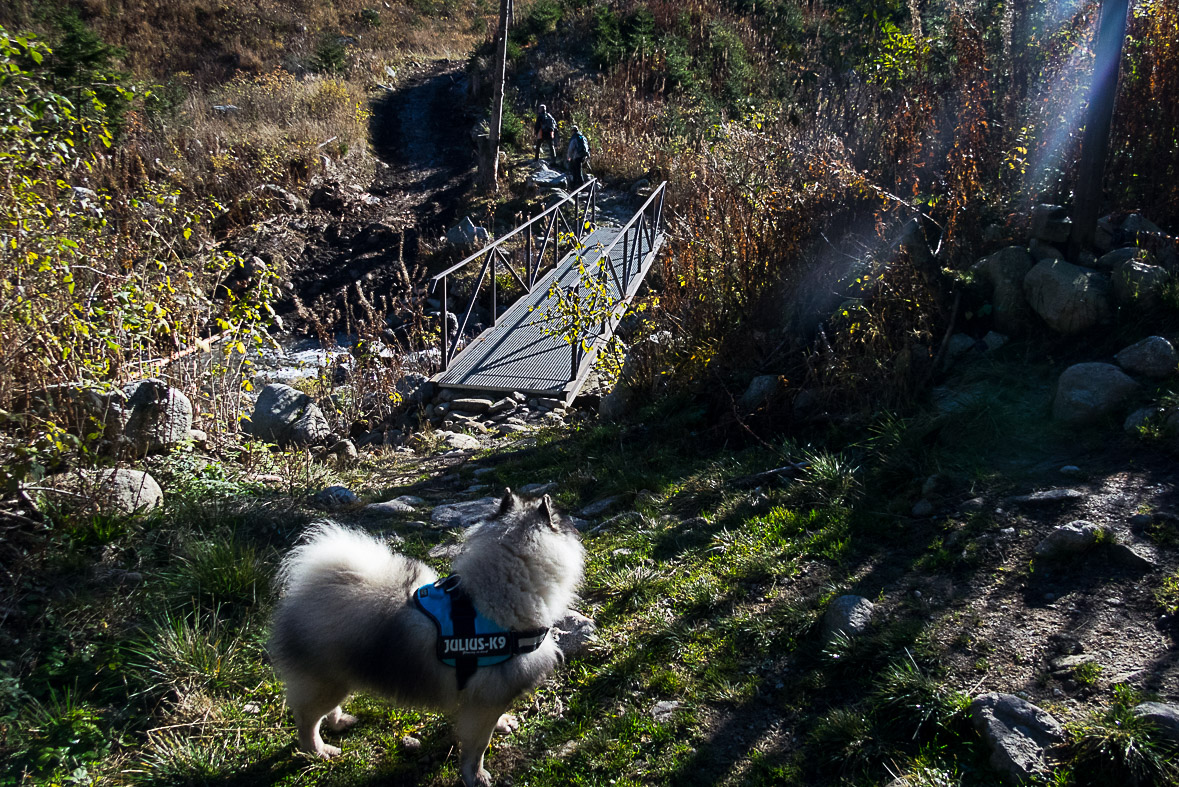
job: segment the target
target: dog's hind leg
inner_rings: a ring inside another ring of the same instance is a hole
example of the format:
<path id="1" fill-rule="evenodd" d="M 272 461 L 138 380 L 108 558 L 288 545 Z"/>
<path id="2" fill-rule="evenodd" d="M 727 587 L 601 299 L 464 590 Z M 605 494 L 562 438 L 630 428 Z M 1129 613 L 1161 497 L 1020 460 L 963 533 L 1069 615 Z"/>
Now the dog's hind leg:
<path id="1" fill-rule="evenodd" d="M 337 684 L 329 684 L 304 677 L 300 679 L 287 679 L 287 700 L 294 713 L 300 748 L 319 757 L 328 758 L 340 754 L 340 748 L 323 743 L 320 733 L 321 721 L 327 718 L 329 728 L 335 731 L 346 728 L 355 722 L 355 718 L 342 713 L 340 705 L 347 695 L 347 687 Z"/>
<path id="2" fill-rule="evenodd" d="M 358 721 L 357 717 L 343 712 L 341 707 L 338 705 L 326 714 L 324 721 L 328 728 L 334 732 L 340 732 L 346 730 L 351 727 Z"/>
<path id="3" fill-rule="evenodd" d="M 473 707 L 469 706 L 461 709 L 455 719 L 456 731 L 461 750 L 461 772 L 465 787 L 491 787 L 491 776 L 483 767 L 483 759 L 492 735 L 498 724 L 503 708 Z"/>

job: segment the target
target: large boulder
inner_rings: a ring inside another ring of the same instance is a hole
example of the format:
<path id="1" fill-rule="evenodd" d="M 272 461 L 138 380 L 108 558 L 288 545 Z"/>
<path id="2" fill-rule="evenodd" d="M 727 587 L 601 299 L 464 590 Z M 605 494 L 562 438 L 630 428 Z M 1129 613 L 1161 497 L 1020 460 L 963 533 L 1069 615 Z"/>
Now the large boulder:
<path id="1" fill-rule="evenodd" d="M 559 171 L 552 169 L 541 161 L 535 172 L 528 176 L 528 182 L 534 187 L 538 189 L 562 189 L 567 188 L 568 180 L 565 174 Z"/>
<path id="2" fill-rule="evenodd" d="M 976 262 L 972 268 L 990 287 L 992 294 L 992 315 L 996 330 L 1009 334 L 1018 334 L 1030 324 L 1032 313 L 1024 294 L 1023 283 L 1034 263 L 1026 248 L 1018 246 L 1011 246 L 1000 250 Z"/>
<path id="3" fill-rule="evenodd" d="M 260 393 L 250 420 L 249 432 L 255 437 L 281 446 L 298 445 L 304 446 L 322 444 L 330 437 L 331 430 L 325 416 L 310 396 L 283 384 L 274 383 L 264 387 Z"/>
<path id="4" fill-rule="evenodd" d="M 781 378 L 776 375 L 762 375 L 754 377 L 739 400 L 739 405 L 742 410 L 749 411 L 756 410 L 772 398 L 781 388 Z"/>
<path id="5" fill-rule="evenodd" d="M 1136 706 L 1132 711 L 1134 715 L 1151 723 L 1173 744 L 1179 745 L 1179 705 L 1154 702 L 1145 702 Z"/>
<path id="6" fill-rule="evenodd" d="M 191 402 L 185 394 L 161 380 L 152 378 L 136 381 L 125 386 L 123 390 L 126 400 L 126 418 L 123 428 L 124 437 L 140 453 L 166 450 L 189 439 L 193 421 L 193 410 Z"/>
<path id="7" fill-rule="evenodd" d="M 1057 259 L 1046 259 L 1034 265 L 1025 278 L 1023 287 L 1026 299 L 1032 308 L 1053 330 L 1063 334 L 1072 334 L 1084 331 L 1110 320 L 1112 315 L 1109 278 L 1100 272 L 1085 268 Z"/>
<path id="8" fill-rule="evenodd" d="M 1124 349 L 1115 355 L 1115 361 L 1127 372 L 1153 378 L 1164 378 L 1174 373 L 1179 362 L 1179 354 L 1168 340 L 1159 336 L 1150 336 Z"/>
<path id="9" fill-rule="evenodd" d="M 476 226 L 467 215 L 457 224 L 447 231 L 447 240 L 451 245 L 461 249 L 471 248 L 477 244 L 486 244 L 491 236 L 486 228 Z"/>
<path id="10" fill-rule="evenodd" d="M 1033 238 L 1041 240 L 1051 244 L 1061 244 L 1067 242 L 1071 234 L 1072 224 L 1065 207 L 1047 204 L 1040 204 L 1033 207 L 1031 214 L 1031 234 Z"/>
<path id="11" fill-rule="evenodd" d="M 44 485 L 49 488 L 61 491 L 61 496 L 54 495 L 53 500 L 67 509 L 76 510 L 88 505 L 100 512 L 105 513 L 129 515 L 153 510 L 163 504 L 163 492 L 159 485 L 149 473 L 140 470 L 107 468 L 95 470 L 82 470 L 47 478 Z"/>
<path id="12" fill-rule="evenodd" d="M 1126 404 L 1139 388 L 1138 383 L 1112 364 L 1091 362 L 1076 364 L 1066 369 L 1059 379 L 1053 407 L 1053 417 L 1062 422 L 1079 425 L 1090 423 L 1115 412 Z"/>
<path id="13" fill-rule="evenodd" d="M 1162 303 L 1162 293 L 1171 276 L 1163 267 L 1136 258 L 1124 261 L 1114 269 L 1112 277 L 1112 289 L 1114 300 L 1118 305 L 1126 307 L 1133 306 L 1141 309 L 1156 310 Z"/>
<path id="14" fill-rule="evenodd" d="M 476 500 L 439 505 L 434 508 L 430 516 L 430 522 L 441 527 L 456 528 L 465 528 L 485 519 L 494 517 L 498 511 L 502 499 L 498 497 L 484 497 Z"/>
<path id="15" fill-rule="evenodd" d="M 1050 559 L 1060 559 L 1082 553 L 1093 547 L 1104 537 L 1106 530 L 1101 526 L 1091 522 L 1076 520 L 1057 527 L 1035 547 L 1035 556 Z"/>
<path id="16" fill-rule="evenodd" d="M 1042 709 L 1019 697 L 1011 694 L 988 693 L 977 697 L 971 704 L 972 723 L 991 751 L 990 763 L 992 767 L 1010 778 L 1020 781 L 1028 779 L 1045 768 L 1044 749 L 1064 741 L 1064 730 L 1056 719 Z"/>

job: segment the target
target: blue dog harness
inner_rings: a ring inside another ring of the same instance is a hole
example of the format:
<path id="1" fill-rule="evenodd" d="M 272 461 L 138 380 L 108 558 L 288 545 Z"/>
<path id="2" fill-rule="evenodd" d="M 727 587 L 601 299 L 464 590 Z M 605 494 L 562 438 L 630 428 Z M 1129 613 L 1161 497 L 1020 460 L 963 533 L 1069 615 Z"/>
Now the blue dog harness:
<path id="1" fill-rule="evenodd" d="M 458 689 L 462 690 L 477 668 L 502 663 L 516 655 L 529 653 L 538 649 L 547 637 L 548 628 L 520 631 L 506 630 L 477 611 L 468 595 L 460 586 L 459 575 L 451 575 L 416 589 L 413 597 L 416 607 L 433 621 L 437 629 L 436 656 L 446 665 L 455 667 Z"/>

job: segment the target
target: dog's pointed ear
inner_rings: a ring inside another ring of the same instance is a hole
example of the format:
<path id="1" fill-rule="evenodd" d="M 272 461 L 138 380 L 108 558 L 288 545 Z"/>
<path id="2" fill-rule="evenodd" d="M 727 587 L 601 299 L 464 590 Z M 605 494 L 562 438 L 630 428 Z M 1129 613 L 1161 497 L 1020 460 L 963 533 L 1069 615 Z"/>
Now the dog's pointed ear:
<path id="1" fill-rule="evenodd" d="M 541 503 L 538 510 L 543 519 L 552 530 L 556 531 L 560 530 L 558 518 L 550 495 L 545 494 L 542 499 Z"/>
<path id="2" fill-rule="evenodd" d="M 509 513 L 518 506 L 518 499 L 509 487 L 505 487 L 504 494 L 501 500 L 497 514 L 497 517 L 502 517 Z"/>

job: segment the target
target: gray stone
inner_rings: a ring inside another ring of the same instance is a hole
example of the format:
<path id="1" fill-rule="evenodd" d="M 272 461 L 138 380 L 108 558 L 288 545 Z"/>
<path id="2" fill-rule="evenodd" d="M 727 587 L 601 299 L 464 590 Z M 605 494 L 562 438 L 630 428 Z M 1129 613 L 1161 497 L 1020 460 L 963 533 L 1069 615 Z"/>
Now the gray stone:
<path id="1" fill-rule="evenodd" d="M 350 439 L 344 439 L 338 441 L 331 446 L 328 452 L 331 455 L 335 456 L 338 463 L 344 466 L 350 466 L 356 463 L 359 458 L 359 453 L 355 444 Z"/>
<path id="2" fill-rule="evenodd" d="M 628 190 L 629 195 L 636 196 L 645 189 L 649 189 L 650 185 L 650 181 L 645 178 L 641 178 L 632 183 Z"/>
<path id="3" fill-rule="evenodd" d="M 1052 672 L 1057 673 L 1070 672 L 1085 664 L 1094 663 L 1096 660 L 1094 656 L 1090 654 L 1080 654 L 1078 655 L 1067 655 L 1058 657 L 1051 660 L 1049 665 Z"/>
<path id="4" fill-rule="evenodd" d="M 412 506 L 406 504 L 395 499 L 386 501 L 368 504 L 363 509 L 365 513 L 381 515 L 400 515 L 413 514 L 415 510 Z"/>
<path id="5" fill-rule="evenodd" d="M 486 242 L 489 238 L 489 234 L 486 228 L 476 226 L 471 220 L 469 215 L 447 231 L 447 242 L 460 249 L 470 248 L 476 244 Z"/>
<path id="6" fill-rule="evenodd" d="M 328 441 L 333 437 L 330 426 L 319 407 L 313 403 L 308 406 L 292 426 L 291 435 L 291 443 L 302 446 L 320 445 Z"/>
<path id="7" fill-rule="evenodd" d="M 439 560 L 452 561 L 462 552 L 462 546 L 460 543 L 440 543 L 431 548 L 428 552 L 429 557 Z"/>
<path id="8" fill-rule="evenodd" d="M 575 611 L 570 610 L 563 618 L 552 626 L 552 632 L 563 655 L 567 658 L 573 657 L 585 649 L 596 633 L 596 626 L 591 619 Z"/>
<path id="9" fill-rule="evenodd" d="M 1007 334 L 1017 334 L 1025 330 L 1031 320 L 1031 310 L 1024 295 L 1023 283 L 1034 262 L 1025 247 L 1011 246 L 1000 250 L 976 262 L 971 269 L 990 285 L 992 296 L 992 315 L 996 329 Z"/>
<path id="10" fill-rule="evenodd" d="M 1081 520 L 1076 520 L 1056 528 L 1035 547 L 1035 556 L 1050 559 L 1056 559 L 1080 553 L 1096 545 L 1105 533 L 1105 529 L 1099 525 Z"/>
<path id="11" fill-rule="evenodd" d="M 982 340 L 988 351 L 993 352 L 998 350 L 1008 343 L 1008 337 L 995 331 L 988 331 L 984 336 Z"/>
<path id="12" fill-rule="evenodd" d="M 91 484 L 91 490 L 100 509 L 126 513 L 146 512 L 162 506 L 164 500 L 163 491 L 153 477 L 148 472 L 129 469 L 87 471 Z"/>
<path id="13" fill-rule="evenodd" d="M 1134 213 L 1125 218 L 1121 226 L 1121 231 L 1127 235 L 1132 235 L 1136 233 L 1143 232 L 1151 234 L 1165 234 L 1160 227 L 1140 214 Z"/>
<path id="14" fill-rule="evenodd" d="M 437 432 L 437 436 L 441 439 L 444 445 L 451 450 L 478 450 L 482 445 L 478 439 L 471 435 L 443 430 Z"/>
<path id="15" fill-rule="evenodd" d="M 1133 411 L 1125 420 L 1123 424 L 1123 429 L 1127 434 L 1136 435 L 1143 429 L 1149 426 L 1151 422 L 1161 418 L 1163 414 L 1163 410 L 1156 406 L 1148 406 Z"/>
<path id="16" fill-rule="evenodd" d="M 1112 316 L 1109 277 L 1099 272 L 1077 266 L 1062 260 L 1044 260 L 1033 266 L 1024 279 L 1024 294 L 1030 306 L 1052 330 L 1064 334 L 1075 334 L 1109 321 Z"/>
<path id="17" fill-rule="evenodd" d="M 1145 702 L 1136 706 L 1132 712 L 1136 716 L 1155 725 L 1158 730 L 1173 743 L 1179 744 L 1179 705 L 1156 702 Z"/>
<path id="18" fill-rule="evenodd" d="M 528 176 L 528 181 L 537 188 L 542 189 L 564 189 L 568 187 L 568 181 L 566 175 L 560 171 L 552 169 L 542 162 L 540 162 L 538 169 L 533 173 Z"/>
<path id="19" fill-rule="evenodd" d="M 1149 310 L 1156 310 L 1161 306 L 1163 290 L 1170 279 L 1170 275 L 1165 268 L 1145 262 L 1139 259 L 1133 259 L 1123 263 L 1112 273 L 1111 284 L 1114 301 L 1119 305 L 1125 307 L 1136 307 Z"/>
<path id="20" fill-rule="evenodd" d="M 124 437 L 141 453 L 152 451 L 165 451 L 188 440 L 193 420 L 193 409 L 190 401 L 185 394 L 159 379 L 146 379 L 127 384 L 123 390 L 126 400 L 126 420 L 123 427 Z"/>
<path id="21" fill-rule="evenodd" d="M 442 527 L 455 528 L 465 528 L 492 517 L 498 512 L 501 499 L 497 497 L 485 497 L 476 500 L 439 505 L 434 508 L 430 516 L 430 521 L 434 524 Z"/>
<path id="22" fill-rule="evenodd" d="M 506 397 L 493 403 L 487 411 L 488 415 L 498 415 L 508 413 L 516 409 L 517 403 L 511 399 Z"/>
<path id="23" fill-rule="evenodd" d="M 315 494 L 312 499 L 313 505 L 329 510 L 333 510 L 351 507 L 360 503 L 358 496 L 345 486 L 335 485 L 326 488 Z"/>
<path id="24" fill-rule="evenodd" d="M 652 717 L 658 723 L 666 723 L 671 721 L 674 717 L 674 715 L 681 705 L 679 701 L 666 700 L 656 703 L 652 710 Z"/>
<path id="25" fill-rule="evenodd" d="M 973 724 L 991 750 L 990 765 L 1008 777 L 1018 780 L 1026 780 L 1045 768 L 1044 749 L 1064 741 L 1064 729 L 1052 716 L 1038 707 L 1014 695 L 1008 694 L 988 693 L 978 697 L 970 704 Z"/>
<path id="26" fill-rule="evenodd" d="M 776 375 L 760 375 L 752 379 L 739 401 L 740 408 L 745 411 L 753 411 L 765 404 L 781 387 L 781 379 Z"/>
<path id="27" fill-rule="evenodd" d="M 309 396 L 289 386 L 276 383 L 265 386 L 260 393 L 250 420 L 250 433 L 257 438 L 283 446 L 292 445 L 311 445 L 323 442 L 330 433 L 330 428 L 322 412 Z"/>
<path id="28" fill-rule="evenodd" d="M 423 506 L 426 502 L 423 498 L 411 495 L 402 495 L 394 498 L 395 501 L 414 507 Z"/>
<path id="29" fill-rule="evenodd" d="M 931 500 L 939 500 L 953 493 L 955 484 L 953 479 L 950 475 L 942 473 L 934 473 L 927 477 L 923 483 L 921 493 L 924 498 Z"/>
<path id="30" fill-rule="evenodd" d="M 963 513 L 977 513 L 982 511 L 985 507 L 985 498 L 977 497 L 964 501 L 958 508 L 958 510 Z"/>
<path id="31" fill-rule="evenodd" d="M 874 607 L 873 603 L 864 597 L 853 595 L 844 595 L 838 597 L 830 603 L 824 616 L 822 627 L 824 640 L 828 642 L 840 634 L 850 637 L 858 636 L 866 632 L 870 626 Z"/>
<path id="32" fill-rule="evenodd" d="M 613 496 L 601 499 L 584 507 L 579 513 L 580 516 L 592 518 L 600 516 L 612 508 L 616 507 L 621 501 L 621 496 Z"/>
<path id="33" fill-rule="evenodd" d="M 54 503 L 67 510 L 76 510 L 85 506 L 92 506 L 102 513 L 121 514 L 127 515 L 151 511 L 163 504 L 163 492 L 153 477 L 147 472 L 129 469 L 103 469 L 99 470 L 83 470 L 47 477 L 42 486 L 61 491 L 60 495 L 49 493 Z"/>
<path id="34" fill-rule="evenodd" d="M 1129 261 L 1136 260 L 1150 264 L 1154 262 L 1153 256 L 1146 250 L 1130 247 L 1115 249 L 1108 252 L 1099 257 L 1096 264 L 1097 268 L 1111 273 L 1123 264 Z"/>
<path id="35" fill-rule="evenodd" d="M 454 409 L 477 414 L 482 414 L 488 412 L 495 403 L 492 399 L 483 397 L 464 397 L 454 399 L 450 402 L 450 406 Z"/>
<path id="36" fill-rule="evenodd" d="M 912 507 L 911 515 L 915 518 L 926 518 L 933 515 L 935 508 L 932 502 L 927 499 L 921 499 Z"/>
<path id="37" fill-rule="evenodd" d="M 618 421 L 624 418 L 632 409 L 633 395 L 629 387 L 625 385 L 620 381 L 611 392 L 601 399 L 599 405 L 599 413 L 602 418 L 608 421 Z"/>
<path id="38" fill-rule="evenodd" d="M 1065 259 L 1064 253 L 1057 247 L 1037 238 L 1032 238 L 1029 244 L 1029 251 L 1032 257 L 1037 261 L 1048 259 Z"/>
<path id="39" fill-rule="evenodd" d="M 1111 216 L 1104 216 L 1098 220 L 1094 237 L 1094 248 L 1101 252 L 1107 252 L 1113 249 L 1115 236 L 1117 232 L 1113 220 Z"/>
<path id="40" fill-rule="evenodd" d="M 1082 363 L 1068 367 L 1059 379 L 1052 412 L 1055 419 L 1069 424 L 1080 425 L 1091 423 L 1114 413 L 1125 406 L 1139 389 L 1139 384 L 1115 366 L 1103 363 Z"/>
<path id="41" fill-rule="evenodd" d="M 1111 561 L 1128 569 L 1145 573 L 1154 570 L 1157 566 L 1157 562 L 1153 556 L 1146 551 L 1145 547 L 1138 547 L 1123 543 L 1111 543 L 1107 551 Z"/>
<path id="42" fill-rule="evenodd" d="M 957 333 L 952 336 L 947 344 L 946 355 L 947 359 L 956 359 L 970 351 L 976 346 L 977 342 L 973 337 L 963 333 Z"/>
<path id="43" fill-rule="evenodd" d="M 1062 244 L 1068 241 L 1071 231 L 1072 223 L 1066 207 L 1046 204 L 1040 204 L 1033 207 L 1031 214 L 1031 237 L 1054 244 Z"/>
<path id="44" fill-rule="evenodd" d="M 202 447 L 207 447 L 208 443 L 208 435 L 205 431 L 193 428 L 189 430 L 188 439 L 196 445 Z"/>
<path id="45" fill-rule="evenodd" d="M 1120 351 L 1115 357 L 1116 362 L 1128 372 L 1154 378 L 1164 378 L 1174 373 L 1179 362 L 1179 354 L 1168 340 L 1159 336 L 1150 336 Z"/>
<path id="46" fill-rule="evenodd" d="M 1013 496 L 1007 499 L 1009 503 L 1036 506 L 1078 501 L 1085 499 L 1085 494 L 1078 490 L 1067 488 L 1058 488 L 1035 492 L 1025 495 Z"/>
<path id="47" fill-rule="evenodd" d="M 548 482 L 546 483 L 533 483 L 522 486 L 516 491 L 534 497 L 555 493 L 559 486 L 556 482 Z"/>

